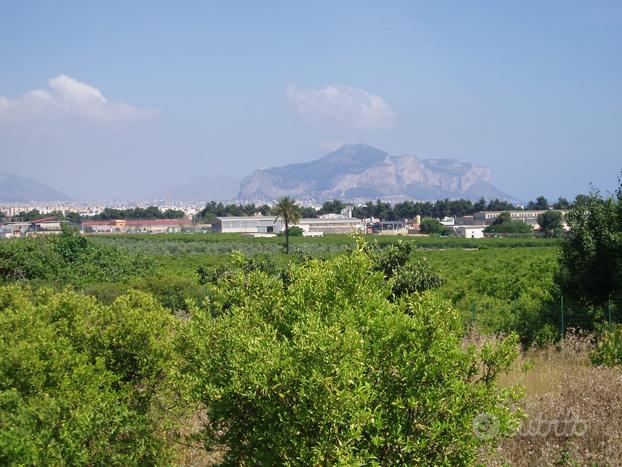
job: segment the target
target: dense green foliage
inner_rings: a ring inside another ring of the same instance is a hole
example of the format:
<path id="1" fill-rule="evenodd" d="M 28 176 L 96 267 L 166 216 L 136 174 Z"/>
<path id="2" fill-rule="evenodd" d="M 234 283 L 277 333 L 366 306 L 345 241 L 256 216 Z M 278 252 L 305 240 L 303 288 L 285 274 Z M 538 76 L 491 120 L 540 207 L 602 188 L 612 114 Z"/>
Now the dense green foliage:
<path id="1" fill-rule="evenodd" d="M 543 196 L 539 196 L 535 201 L 530 201 L 527 206 L 527 209 L 532 210 L 546 210 L 550 208 L 549 203 L 547 199 Z"/>
<path id="2" fill-rule="evenodd" d="M 303 229 L 297 226 L 288 227 L 290 239 L 292 237 L 302 237 L 304 232 Z M 279 232 L 278 236 L 284 236 L 286 232 Z"/>
<path id="3" fill-rule="evenodd" d="M 408 295 L 397 301 L 392 300 L 392 279 L 386 280 L 368 247 L 359 243 L 351 252 L 326 260 L 311 259 L 289 268 L 286 288 L 281 279 L 258 269 L 238 268 L 209 286 L 209 303 L 195 310 L 179 341 L 185 360 L 184 373 L 193 387 L 193 395 L 204 402 L 208 415 L 202 438 L 207 447 L 226 446 L 226 464 L 280 465 L 284 464 L 405 465 L 469 464 L 479 450 L 507 434 L 517 425 L 517 415 L 510 407 L 515 391 L 496 389 L 495 376 L 510 365 L 516 352 L 515 341 L 510 338 L 496 347 L 486 346 L 481 352 L 461 346 L 461 320 L 449 304 L 431 295 Z M 483 412 L 497 422 L 498 431 L 479 437 L 472 425 Z M 241 266 L 247 263 L 239 256 L 234 260 Z"/>
<path id="4" fill-rule="evenodd" d="M 395 244 L 387 246 L 386 248 L 380 249 L 376 243 L 369 251 L 373 264 L 373 269 L 382 272 L 385 278 L 391 280 L 393 296 L 398 297 L 418 292 L 422 292 L 440 287 L 443 281 L 437 272 L 428 263 L 424 258 L 419 258 L 414 262 L 410 262 L 411 255 L 413 248 L 413 243 L 407 243 L 400 240 Z"/>
<path id="5" fill-rule="evenodd" d="M 622 179 L 616 195 L 605 198 L 596 190 L 584 198 L 567 213 L 566 218 L 570 231 L 562 246 L 562 253 L 560 259 L 560 273 L 559 282 L 564 293 L 582 302 L 601 306 L 611 297 L 622 297 Z"/>
<path id="6" fill-rule="evenodd" d="M 267 205 L 257 206 L 253 203 L 243 204 L 224 204 L 221 202 L 210 201 L 195 217 L 195 221 L 200 222 L 212 222 L 216 217 L 231 216 L 250 216 L 259 213 L 263 215 L 269 215 L 271 211 L 271 207 Z"/>
<path id="7" fill-rule="evenodd" d="M 83 285 L 95 282 L 113 282 L 124 281 L 134 276 L 145 275 L 153 271 L 153 262 L 142 255 L 130 255 L 117 248 L 96 243 L 66 229 L 60 236 L 43 236 L 20 239 L 5 240 L 0 242 L 0 282 L 9 282 L 21 280 L 36 280 L 49 283 Z"/>
<path id="8" fill-rule="evenodd" d="M 559 297 L 555 282 L 556 261 L 558 253 L 557 248 L 537 248 L 488 249 L 476 250 L 452 250 L 416 252 L 415 257 L 425 257 L 444 279 L 444 283 L 439 290 L 440 294 L 448 299 L 460 310 L 464 321 L 489 334 L 513 332 L 517 333 L 524 344 L 543 343 L 558 340 L 560 333 Z M 571 325 L 584 324 L 576 320 Z"/>
<path id="9" fill-rule="evenodd" d="M 115 219 L 138 220 L 169 219 L 185 218 L 184 212 L 180 210 L 168 209 L 163 211 L 155 206 L 150 206 L 146 208 L 135 207 L 137 208 L 120 209 L 110 208 L 106 207 L 102 212 L 92 217 L 92 219 L 99 220 L 111 220 Z"/>
<path id="10" fill-rule="evenodd" d="M 509 212 L 501 212 L 491 225 L 487 226 L 484 230 L 485 233 L 517 234 L 526 234 L 533 233 L 533 230 L 531 226 L 521 221 L 516 221 L 512 220 Z"/>
<path id="11" fill-rule="evenodd" d="M 459 200 L 451 200 L 447 199 L 443 200 L 421 202 L 405 201 L 391 205 L 390 203 L 377 200 L 375 204 L 370 201 L 362 206 L 354 206 L 353 215 L 360 218 L 368 218 L 373 217 L 388 221 L 411 219 L 418 215 L 422 217 L 441 218 L 448 216 L 459 216 L 470 215 L 477 211 L 487 210 L 494 211 L 511 210 L 517 208 L 510 203 L 496 199 L 487 202 L 483 198 L 474 203 L 470 200 L 461 199 Z"/>
<path id="12" fill-rule="evenodd" d="M 425 218 L 421 221 L 420 228 L 421 233 L 428 234 L 445 234 L 449 232 L 449 229 L 442 225 L 438 219 L 429 218 Z"/>
<path id="13" fill-rule="evenodd" d="M 617 365 L 622 365 L 622 324 L 617 324 L 613 326 L 604 326 L 600 333 L 595 347 L 591 355 L 592 362 L 597 365 L 606 365 L 610 366 Z"/>
<path id="14" fill-rule="evenodd" d="M 168 454 L 161 432 L 168 427 L 167 412 L 160 407 L 162 394 L 174 361 L 173 344 L 175 320 L 149 296 L 137 293 L 121 297 L 110 306 L 103 306 L 93 299 L 67 291 L 56 295 L 48 290 L 33 291 L 13 286 L 0 287 L 0 346 L 2 353 L 0 360 L 0 464 L 41 465 L 144 465 L 164 462 Z"/>
<path id="15" fill-rule="evenodd" d="M 541 231 L 548 237 L 560 237 L 563 235 L 562 212 L 553 210 L 549 210 L 537 216 L 537 221 Z"/>

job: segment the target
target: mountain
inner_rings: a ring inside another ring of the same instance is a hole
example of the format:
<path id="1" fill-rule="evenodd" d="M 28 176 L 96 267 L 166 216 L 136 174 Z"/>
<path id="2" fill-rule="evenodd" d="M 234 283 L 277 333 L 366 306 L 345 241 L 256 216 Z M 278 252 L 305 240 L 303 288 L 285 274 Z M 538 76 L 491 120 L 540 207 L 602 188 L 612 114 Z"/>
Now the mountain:
<path id="1" fill-rule="evenodd" d="M 225 175 L 212 175 L 194 178 L 186 182 L 181 184 L 161 187 L 156 193 L 152 195 L 152 199 L 172 201 L 209 200 L 213 200 L 217 201 L 235 199 L 240 181 L 232 177 Z"/>
<path id="2" fill-rule="evenodd" d="M 6 173 L 0 173 L 0 202 L 19 202 L 42 201 L 69 201 L 71 198 L 55 189 L 36 180 L 20 177 Z"/>
<path id="3" fill-rule="evenodd" d="M 491 184 L 489 169 L 453 159 L 419 159 L 413 155 L 389 156 L 385 151 L 363 144 L 345 145 L 319 159 L 309 162 L 257 170 L 242 180 L 238 196 L 240 200 L 256 201 L 277 199 L 283 196 L 291 196 L 298 199 L 321 201 L 331 199 L 356 200 L 368 200 L 378 198 L 398 201 L 407 199 L 426 200 L 466 198 L 466 199 L 495 198 L 514 200 Z"/>

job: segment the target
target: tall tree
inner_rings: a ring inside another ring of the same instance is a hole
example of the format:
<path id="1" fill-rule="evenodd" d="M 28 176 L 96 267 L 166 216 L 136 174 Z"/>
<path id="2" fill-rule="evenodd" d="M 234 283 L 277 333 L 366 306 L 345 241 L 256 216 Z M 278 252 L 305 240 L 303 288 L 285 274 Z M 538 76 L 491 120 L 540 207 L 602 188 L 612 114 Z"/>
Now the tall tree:
<path id="1" fill-rule="evenodd" d="M 553 208 L 556 209 L 569 209 L 570 207 L 570 203 L 567 199 L 563 197 L 559 197 L 557 202 L 553 204 Z"/>
<path id="2" fill-rule="evenodd" d="M 587 196 L 577 197 L 577 202 L 565 217 L 570 228 L 569 234 L 562 245 L 559 275 L 562 292 L 584 302 L 596 305 L 604 305 L 610 297 L 618 298 L 622 296 L 622 179 L 615 196 L 603 197 L 600 192 L 595 190 Z"/>
<path id="3" fill-rule="evenodd" d="M 285 222 L 285 237 L 286 241 L 285 245 L 287 255 L 289 252 L 289 228 L 290 224 L 296 224 L 300 219 L 300 207 L 295 202 L 295 200 L 288 197 L 283 197 L 275 204 L 274 214 L 276 215 L 275 222 L 280 218 Z"/>
<path id="4" fill-rule="evenodd" d="M 541 231 L 548 237 L 557 237 L 561 236 L 563 226 L 562 223 L 562 215 L 560 211 L 550 210 L 538 215 L 537 220 Z"/>
<path id="5" fill-rule="evenodd" d="M 527 209 L 532 210 L 544 210 L 549 209 L 549 204 L 547 199 L 543 196 L 539 196 L 535 201 L 530 201 L 528 204 Z"/>

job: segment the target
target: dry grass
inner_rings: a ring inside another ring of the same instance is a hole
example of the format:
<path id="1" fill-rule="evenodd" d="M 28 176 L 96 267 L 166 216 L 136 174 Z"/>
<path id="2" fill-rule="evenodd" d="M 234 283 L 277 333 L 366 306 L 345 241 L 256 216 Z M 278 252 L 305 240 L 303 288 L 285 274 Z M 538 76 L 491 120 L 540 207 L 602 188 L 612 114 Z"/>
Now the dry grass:
<path id="1" fill-rule="evenodd" d="M 205 410 L 197 410 L 194 415 L 190 417 L 182 423 L 182 427 L 176 437 L 176 453 L 173 464 L 175 465 L 192 467 L 205 466 L 214 466 L 218 465 L 222 462 L 223 452 L 218 450 L 212 451 L 207 451 L 197 437 L 202 427 L 207 421 Z"/>
<path id="2" fill-rule="evenodd" d="M 482 461 L 488 465 L 544 466 L 549 465 L 622 465 L 622 372 L 616 368 L 595 367 L 590 364 L 588 354 L 591 343 L 589 339 L 572 334 L 560 346 L 530 351 L 523 354 L 512 371 L 499 382 L 504 385 L 521 384 L 526 388 L 526 396 L 519 404 L 528 416 L 518 434 L 511 438 L 504 440 L 496 452 Z M 523 365 L 533 366 L 530 371 L 523 371 Z"/>

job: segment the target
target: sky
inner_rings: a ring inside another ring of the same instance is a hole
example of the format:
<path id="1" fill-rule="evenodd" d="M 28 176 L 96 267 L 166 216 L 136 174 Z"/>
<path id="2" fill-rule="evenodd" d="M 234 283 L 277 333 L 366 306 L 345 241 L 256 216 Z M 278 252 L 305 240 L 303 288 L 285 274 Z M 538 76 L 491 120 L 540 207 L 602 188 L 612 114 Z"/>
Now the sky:
<path id="1" fill-rule="evenodd" d="M 587 192 L 590 183 L 606 192 L 615 189 L 622 165 L 622 2 L 618 0 L 422 1 L 265 1 L 93 2 L 0 0 L 0 171 L 38 179 L 78 199 L 136 199 L 149 195 L 161 186 L 178 184 L 199 176 L 232 176 L 241 178 L 258 168 L 312 160 L 345 143 L 366 143 L 396 155 L 411 154 L 421 158 L 454 158 L 491 168 L 493 185 L 515 197 L 526 201 L 542 194 L 552 199 Z"/>

